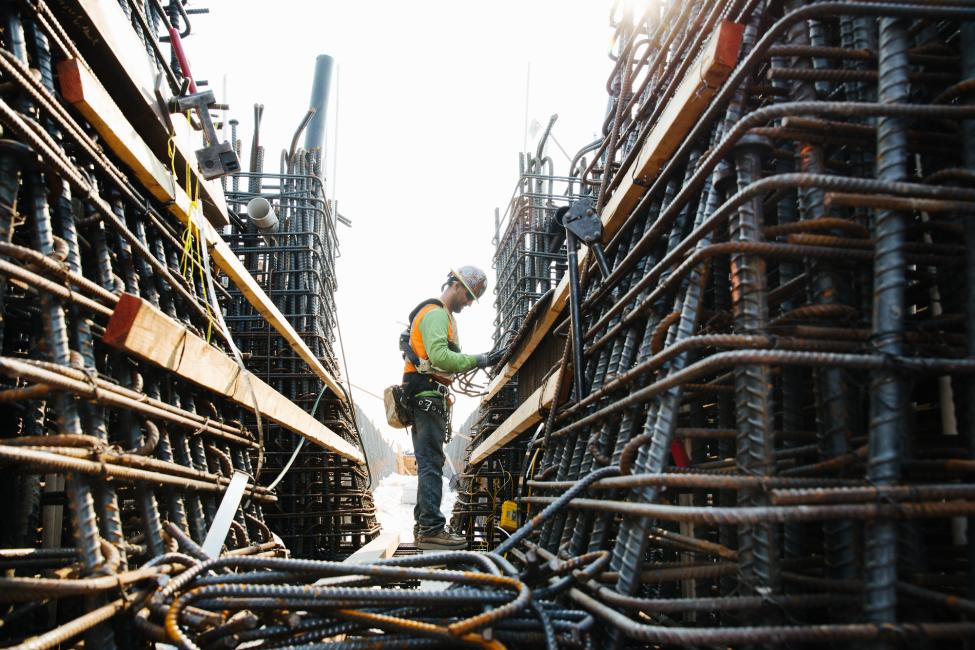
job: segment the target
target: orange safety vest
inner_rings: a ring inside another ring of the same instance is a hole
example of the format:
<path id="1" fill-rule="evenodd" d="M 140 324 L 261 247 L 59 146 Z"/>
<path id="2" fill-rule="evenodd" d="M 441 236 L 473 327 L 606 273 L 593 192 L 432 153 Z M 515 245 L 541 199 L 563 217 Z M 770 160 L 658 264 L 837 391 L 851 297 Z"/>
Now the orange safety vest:
<path id="1" fill-rule="evenodd" d="M 429 359 L 422 336 L 419 325 L 424 317 L 432 310 L 444 307 L 434 302 L 423 307 L 416 315 L 411 323 L 410 332 L 410 346 L 419 359 L 424 360 Z M 452 380 L 448 374 L 434 372 L 427 373 L 438 382 L 449 386 Z M 457 347 L 452 318 L 448 312 L 448 341 L 453 347 Z M 404 374 L 418 372 L 418 368 L 407 358 L 404 367 Z"/>

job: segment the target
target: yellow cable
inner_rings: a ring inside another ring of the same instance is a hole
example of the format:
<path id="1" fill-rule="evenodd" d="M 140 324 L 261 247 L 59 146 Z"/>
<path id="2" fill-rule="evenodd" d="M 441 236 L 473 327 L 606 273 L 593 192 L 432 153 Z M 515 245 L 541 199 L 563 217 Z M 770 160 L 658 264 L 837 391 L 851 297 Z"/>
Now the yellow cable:
<path id="1" fill-rule="evenodd" d="M 188 208 L 187 222 L 182 237 L 183 248 L 180 263 L 180 272 L 187 281 L 192 284 L 193 278 L 192 265 L 195 263 L 199 270 L 200 288 L 203 294 L 203 300 L 208 321 L 206 339 L 209 344 L 212 336 L 214 318 L 208 294 L 203 262 L 203 251 L 204 239 L 194 220 L 194 215 L 200 207 L 200 198 L 199 177 L 193 173 L 190 162 L 186 159 L 184 169 L 185 192 L 190 201 Z M 170 160 L 170 171 L 175 185 L 177 177 L 175 167 L 175 133 L 171 133 L 167 145 L 167 149 Z M 187 123 L 190 123 L 189 113 L 184 113 Z"/>

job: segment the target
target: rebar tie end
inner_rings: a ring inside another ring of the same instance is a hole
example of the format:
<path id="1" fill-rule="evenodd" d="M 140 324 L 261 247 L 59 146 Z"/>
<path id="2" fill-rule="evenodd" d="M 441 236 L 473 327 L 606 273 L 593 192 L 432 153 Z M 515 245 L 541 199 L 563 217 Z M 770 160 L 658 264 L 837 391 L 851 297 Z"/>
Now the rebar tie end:
<path id="1" fill-rule="evenodd" d="M 209 425 L 211 420 L 210 416 L 205 416 L 204 420 L 199 427 L 190 433 L 190 436 L 193 437 L 200 435 L 205 432 Z"/>

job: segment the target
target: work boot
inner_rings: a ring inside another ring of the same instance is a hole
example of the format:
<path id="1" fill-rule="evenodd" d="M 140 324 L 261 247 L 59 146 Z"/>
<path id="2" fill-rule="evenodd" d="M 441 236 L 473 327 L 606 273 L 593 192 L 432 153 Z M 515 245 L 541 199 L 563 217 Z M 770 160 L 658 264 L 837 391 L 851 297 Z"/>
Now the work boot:
<path id="1" fill-rule="evenodd" d="M 430 534 L 422 534 L 418 533 L 415 538 L 416 547 L 422 550 L 457 550 L 466 549 L 467 545 L 466 537 L 443 530 Z"/>

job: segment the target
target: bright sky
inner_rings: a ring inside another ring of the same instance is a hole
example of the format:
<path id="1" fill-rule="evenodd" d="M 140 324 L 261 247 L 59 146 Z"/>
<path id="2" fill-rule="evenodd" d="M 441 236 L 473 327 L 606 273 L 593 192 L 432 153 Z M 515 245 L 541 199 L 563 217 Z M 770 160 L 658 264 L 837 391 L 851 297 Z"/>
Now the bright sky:
<path id="1" fill-rule="evenodd" d="M 193 17 L 194 33 L 185 43 L 194 73 L 231 105 L 231 115 L 239 120 L 247 164 L 254 102 L 265 104 L 261 138 L 272 169 L 308 107 L 315 56 L 329 53 L 336 61 L 329 118 L 327 192 L 338 200 L 339 211 L 354 222 L 351 229 L 340 226 L 339 312 L 352 384 L 377 395 L 401 378 L 402 364 L 396 341 L 410 310 L 424 298 L 438 296 L 449 267 L 472 263 L 486 269 L 490 281 L 486 297 L 457 317 L 464 352 L 479 353 L 492 347 L 494 270 L 492 264 L 495 207 L 505 208 L 515 184 L 525 137 L 526 83 L 529 66 L 528 120 L 546 124 L 552 112 L 560 116 L 552 132 L 570 156 L 596 136 L 602 124 L 607 98 L 610 0 L 496 0 L 492 2 L 376 0 L 200 0 L 212 13 Z M 386 428 L 381 400 L 354 388 L 354 398 L 391 439 L 408 444 L 409 435 Z M 456 428 L 476 406 L 476 399 L 460 399 L 453 419 Z M 548 148 L 558 175 L 568 172 L 568 159 L 554 146 Z M 537 145 L 537 134 L 528 141 L 530 151 Z"/>

